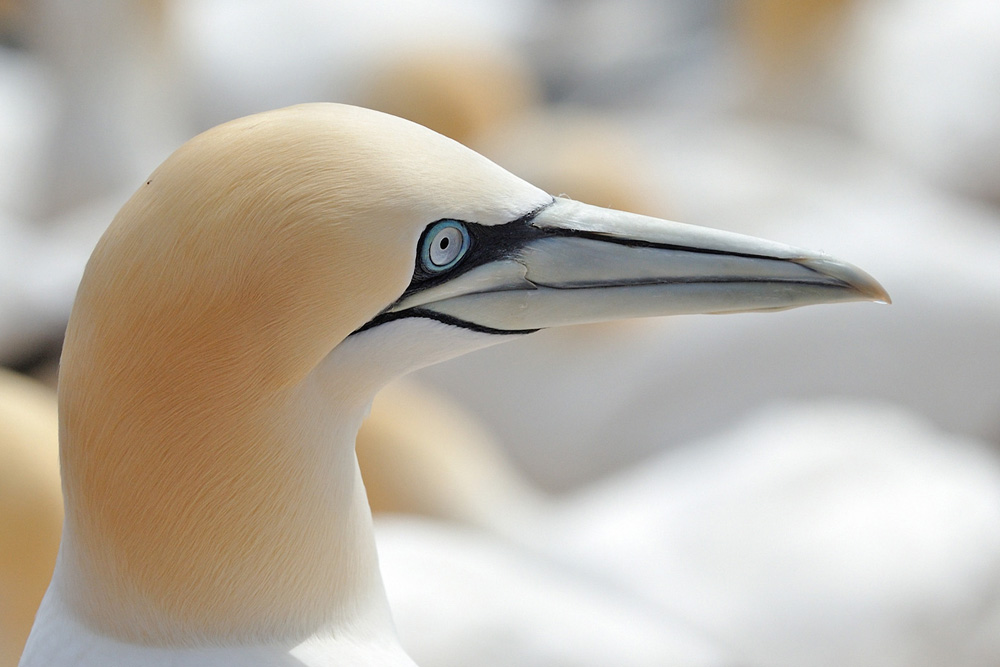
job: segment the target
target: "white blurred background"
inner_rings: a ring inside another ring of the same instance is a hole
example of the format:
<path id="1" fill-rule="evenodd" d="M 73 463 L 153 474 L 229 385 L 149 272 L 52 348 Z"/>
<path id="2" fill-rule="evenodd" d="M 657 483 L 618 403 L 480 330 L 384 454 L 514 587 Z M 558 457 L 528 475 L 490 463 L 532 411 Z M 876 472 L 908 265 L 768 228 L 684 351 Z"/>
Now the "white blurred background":
<path id="1" fill-rule="evenodd" d="M 1000 657 L 1000 2 L 984 0 L 389 0 L 0 0 L 0 364 L 53 385 L 62 329 L 87 255 L 119 206 L 169 152 L 198 132 L 230 118 L 299 102 L 336 101 L 369 106 L 410 118 L 463 142 L 552 194 L 816 248 L 862 266 L 889 289 L 894 305 L 847 304 L 768 314 L 681 317 L 547 331 L 425 370 L 373 412 L 375 446 L 359 453 L 372 498 L 377 519 L 384 576 L 404 644 L 423 665 L 998 665 Z M 0 463 L 0 667 L 17 663 L 25 612 L 42 591 L 22 566 L 54 558 L 52 542 L 28 533 L 46 521 L 14 521 L 39 485 L 14 484 L 20 465 L 54 466 L 54 443 L 48 435 Z M 17 431 L 17 411 L 7 411 L 0 440 Z"/>

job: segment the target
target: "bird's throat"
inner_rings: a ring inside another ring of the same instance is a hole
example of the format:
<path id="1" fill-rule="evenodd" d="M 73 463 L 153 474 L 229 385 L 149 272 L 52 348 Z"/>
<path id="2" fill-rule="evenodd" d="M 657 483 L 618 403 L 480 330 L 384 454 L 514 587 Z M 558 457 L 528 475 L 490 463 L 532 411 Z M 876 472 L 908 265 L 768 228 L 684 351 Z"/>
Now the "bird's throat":
<path id="1" fill-rule="evenodd" d="M 151 645 L 275 642 L 293 644 L 329 627 L 380 627 L 364 619 L 388 614 L 377 565 L 370 513 L 354 452 L 354 438 L 367 407 L 368 397 L 333 405 L 312 379 L 288 390 L 247 400 L 245 395 L 214 383 L 213 391 L 161 396 L 116 396 L 112 390 L 78 399 L 64 394 L 62 457 L 69 514 L 60 567 L 78 570 L 58 580 L 74 583 L 63 594 L 82 620 L 98 632 L 120 639 Z M 142 419 L 146 414 L 159 414 L 159 420 Z M 242 396 L 237 405 L 225 396 Z"/>

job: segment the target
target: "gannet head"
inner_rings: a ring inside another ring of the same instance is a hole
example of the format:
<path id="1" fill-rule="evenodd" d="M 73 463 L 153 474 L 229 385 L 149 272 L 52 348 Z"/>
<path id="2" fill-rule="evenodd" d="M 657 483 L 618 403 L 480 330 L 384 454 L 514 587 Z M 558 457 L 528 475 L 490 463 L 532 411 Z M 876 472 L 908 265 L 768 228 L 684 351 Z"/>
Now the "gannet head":
<path id="1" fill-rule="evenodd" d="M 127 333 L 193 354 L 192 342 L 203 360 L 237 340 L 244 358 L 254 348 L 254 377 L 278 383 L 296 382 L 346 337 L 401 320 L 430 319 L 469 331 L 499 335 L 523 333 L 546 327 L 647 315 L 780 309 L 822 302 L 888 298 L 881 286 L 857 268 L 817 254 L 754 238 L 595 207 L 548 195 L 453 141 L 396 117 L 350 106 L 319 104 L 293 107 L 229 122 L 192 139 L 161 165 L 125 206 L 95 251 L 79 299 L 86 303 L 92 293 L 113 294 L 129 309 L 133 298 L 142 300 L 147 308 L 117 325 L 141 328 Z M 109 315 L 121 309 L 105 303 L 101 310 Z M 203 336 L 206 322 L 219 335 Z"/>
<path id="2" fill-rule="evenodd" d="M 348 106 L 323 104 L 289 108 L 233 121 L 194 138 L 169 157 L 124 206 L 98 245 L 85 271 L 67 332 L 60 379 L 61 452 L 68 519 L 57 575 L 63 596 L 84 622 L 112 637 L 155 644 L 302 637 L 333 622 L 354 623 L 380 586 L 362 489 L 350 444 L 374 393 L 386 380 L 413 368 L 544 327 L 646 315 L 787 308 L 818 302 L 889 298 L 877 283 L 855 267 L 812 253 L 748 237 L 614 211 L 550 196 L 452 140 L 399 118 Z"/>

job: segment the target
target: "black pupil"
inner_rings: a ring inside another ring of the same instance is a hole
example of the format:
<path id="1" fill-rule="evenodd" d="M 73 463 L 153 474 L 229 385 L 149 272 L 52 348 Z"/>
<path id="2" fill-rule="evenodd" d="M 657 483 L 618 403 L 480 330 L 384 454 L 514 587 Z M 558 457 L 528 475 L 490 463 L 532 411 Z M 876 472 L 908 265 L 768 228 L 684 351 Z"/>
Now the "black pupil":
<path id="1" fill-rule="evenodd" d="M 443 237 L 442 237 L 439 243 L 439 246 L 442 250 L 447 249 L 448 245 L 449 247 L 450 242 L 449 238 L 447 236 Z"/>

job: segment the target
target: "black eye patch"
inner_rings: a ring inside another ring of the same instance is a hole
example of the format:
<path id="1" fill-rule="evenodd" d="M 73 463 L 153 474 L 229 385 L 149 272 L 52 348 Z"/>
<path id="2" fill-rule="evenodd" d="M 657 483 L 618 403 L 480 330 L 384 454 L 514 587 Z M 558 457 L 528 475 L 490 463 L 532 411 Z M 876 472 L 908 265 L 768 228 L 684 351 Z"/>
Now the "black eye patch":
<path id="1" fill-rule="evenodd" d="M 529 333 L 534 330 L 519 332 L 495 330 L 445 316 L 430 310 L 417 307 L 398 311 L 392 311 L 393 306 L 413 294 L 451 280 L 479 266 L 493 262 L 514 258 L 527 243 L 540 238 L 560 234 L 560 230 L 546 230 L 531 225 L 532 219 L 553 202 L 549 202 L 510 222 L 498 225 L 485 225 L 453 218 L 444 218 L 429 224 L 419 238 L 411 282 L 398 299 L 353 333 L 358 333 L 388 322 L 409 317 L 423 317 L 481 332 L 509 335 L 515 333 Z M 468 246 L 457 261 L 442 270 L 432 262 L 428 263 L 427 256 L 432 249 L 433 234 L 443 227 L 458 225 L 468 236 Z"/>
<path id="2" fill-rule="evenodd" d="M 552 233 L 530 225 L 531 220 L 544 208 L 550 204 L 546 204 L 513 221 L 499 225 L 482 225 L 474 222 L 443 219 L 430 224 L 425 230 L 420 239 L 411 282 L 399 299 L 404 299 L 416 292 L 433 287 L 461 275 L 478 266 L 492 262 L 512 258 L 528 242 L 551 234 Z M 448 222 L 457 222 L 463 225 L 469 236 L 469 248 L 454 266 L 444 271 L 436 271 L 428 270 L 422 256 L 422 250 L 428 241 L 427 236 L 442 224 Z"/>

